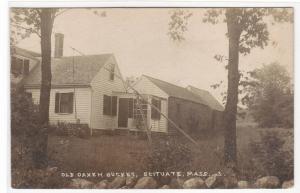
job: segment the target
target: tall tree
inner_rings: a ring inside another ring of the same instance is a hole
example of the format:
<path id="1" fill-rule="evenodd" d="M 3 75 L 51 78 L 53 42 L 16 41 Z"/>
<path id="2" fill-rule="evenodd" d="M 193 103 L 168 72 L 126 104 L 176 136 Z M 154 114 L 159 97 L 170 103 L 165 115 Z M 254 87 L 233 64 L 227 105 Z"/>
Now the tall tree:
<path id="1" fill-rule="evenodd" d="M 35 8 L 30 9 L 22 8 L 13 8 L 11 15 L 11 27 L 14 29 L 23 30 L 23 35 L 22 32 L 17 32 L 22 35 L 22 39 L 34 33 L 41 38 L 41 54 L 42 58 L 41 67 L 41 87 L 40 89 L 39 122 L 41 129 L 37 131 L 35 145 L 35 149 L 33 153 L 33 158 L 35 162 L 36 167 L 45 167 L 47 164 L 47 150 L 48 138 L 47 131 L 49 116 L 50 91 L 51 89 L 51 37 L 54 19 L 60 13 L 58 9 L 50 8 L 37 9 Z"/>
<path id="2" fill-rule="evenodd" d="M 224 160 L 227 166 L 235 167 L 237 163 L 236 129 L 236 120 L 238 97 L 238 88 L 240 76 L 239 69 L 239 55 L 241 54 L 245 55 L 249 54 L 252 48 L 258 47 L 263 48 L 268 44 L 269 38 L 269 32 L 268 32 L 266 19 L 273 19 L 273 22 L 291 22 L 293 18 L 292 10 L 287 8 L 214 8 L 210 9 L 207 9 L 203 18 L 203 22 L 206 22 L 214 24 L 221 22 L 225 22 L 227 25 L 227 35 L 229 43 L 228 63 L 227 67 L 228 71 L 228 81 L 226 103 L 224 114 L 224 139 L 225 137 L 224 146 Z M 188 19 L 192 14 L 179 8 L 173 12 L 171 16 L 171 20 L 169 24 L 169 35 L 174 40 L 184 40 L 183 34 L 187 29 Z"/>
<path id="3" fill-rule="evenodd" d="M 52 76 L 51 71 L 51 37 L 53 28 L 53 24 L 55 20 L 58 16 L 71 9 L 43 8 L 12 8 L 10 20 L 11 24 L 11 38 L 10 44 L 12 48 L 17 44 L 19 39 L 23 39 L 28 37 L 32 34 L 35 34 L 39 36 L 41 40 L 41 55 L 42 59 L 41 66 L 41 86 L 40 90 L 39 119 L 40 127 L 43 128 L 39 130 L 36 136 L 36 150 L 34 154 L 34 159 L 36 163 L 37 167 L 44 167 L 47 163 L 47 148 L 48 140 L 47 129 L 49 122 L 49 106 L 50 100 L 51 80 Z M 100 17 L 106 17 L 106 12 L 101 9 L 95 8 L 89 8 L 88 10 L 94 12 L 92 13 Z M 12 54 L 14 49 L 11 49 Z"/>
<path id="4" fill-rule="evenodd" d="M 40 100 L 40 104 L 39 109 L 40 117 L 39 119 L 42 130 L 40 130 L 37 140 L 37 146 L 34 158 L 36 161 L 38 167 L 43 167 L 47 165 L 47 155 L 48 135 L 47 131 L 49 119 L 49 107 L 50 101 L 51 81 L 52 77 L 51 68 L 51 37 L 54 19 L 55 17 L 56 9 L 46 8 L 48 9 L 43 9 L 39 10 L 40 21 L 41 41 L 41 54 L 42 58 L 41 69 L 41 77 Z"/>

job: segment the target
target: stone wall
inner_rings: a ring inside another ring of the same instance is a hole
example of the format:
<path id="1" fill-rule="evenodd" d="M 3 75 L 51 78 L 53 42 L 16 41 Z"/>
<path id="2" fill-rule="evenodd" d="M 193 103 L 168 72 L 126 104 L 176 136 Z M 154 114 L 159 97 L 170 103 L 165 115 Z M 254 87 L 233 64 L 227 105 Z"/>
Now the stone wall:
<path id="1" fill-rule="evenodd" d="M 206 177 L 195 177 L 187 179 L 177 178 L 172 178 L 169 183 L 166 184 L 160 183 L 152 177 L 143 177 L 139 178 L 131 177 L 121 177 L 119 176 L 109 180 L 108 179 L 104 179 L 98 182 L 92 182 L 85 179 L 77 178 L 72 179 L 69 184 L 67 188 L 80 189 L 85 189 L 83 188 L 92 189 L 216 189 L 224 188 L 229 189 L 237 189 L 235 188 L 244 189 L 257 189 L 261 188 L 265 189 L 284 188 L 290 188 L 294 186 L 294 180 L 292 180 L 281 182 L 279 180 L 276 176 L 266 176 L 258 179 L 254 182 L 250 182 L 243 180 L 239 180 L 235 177 L 226 177 L 213 175 Z"/>

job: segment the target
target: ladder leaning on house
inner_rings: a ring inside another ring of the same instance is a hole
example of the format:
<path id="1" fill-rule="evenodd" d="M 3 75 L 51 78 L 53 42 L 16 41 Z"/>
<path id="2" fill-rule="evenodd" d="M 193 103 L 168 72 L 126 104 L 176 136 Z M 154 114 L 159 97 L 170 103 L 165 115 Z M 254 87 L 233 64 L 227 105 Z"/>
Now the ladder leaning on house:
<path id="1" fill-rule="evenodd" d="M 134 119 L 136 122 L 137 127 L 141 129 L 142 130 L 146 131 L 147 137 L 149 141 L 150 144 L 152 144 L 151 132 L 151 128 L 147 123 L 147 117 L 148 105 L 147 101 L 144 100 L 146 99 L 140 98 L 142 97 L 136 94 L 136 98 L 134 101 L 133 115 Z M 146 111 L 146 116 L 145 114 Z"/>

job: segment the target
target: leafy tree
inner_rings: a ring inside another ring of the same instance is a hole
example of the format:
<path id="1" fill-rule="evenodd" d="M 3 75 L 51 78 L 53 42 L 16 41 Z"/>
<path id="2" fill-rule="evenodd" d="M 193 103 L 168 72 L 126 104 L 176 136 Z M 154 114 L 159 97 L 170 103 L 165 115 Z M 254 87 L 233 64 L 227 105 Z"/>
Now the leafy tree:
<path id="1" fill-rule="evenodd" d="M 228 83 L 225 109 L 224 114 L 224 133 L 225 137 L 224 150 L 224 157 L 226 165 L 234 167 L 237 163 L 236 131 L 236 120 L 238 97 L 238 89 L 240 76 L 239 69 L 239 54 L 248 55 L 254 47 L 264 48 L 268 44 L 269 38 L 269 34 L 266 20 L 271 18 L 273 23 L 278 22 L 292 22 L 292 17 L 291 10 L 286 8 L 214 8 L 206 10 L 202 21 L 206 23 L 216 24 L 220 22 L 225 22 L 227 25 L 227 31 L 226 35 L 228 39 L 229 43 L 228 63 L 227 67 L 228 73 Z M 187 31 L 187 20 L 192 15 L 181 9 L 177 9 L 172 13 L 169 25 L 169 34 L 171 38 L 176 41 L 180 41 L 184 39 L 183 36 L 184 32 Z"/>
<path id="2" fill-rule="evenodd" d="M 13 8 L 11 15 L 11 25 L 16 29 L 23 31 L 23 38 L 30 36 L 33 32 L 41 38 L 41 54 L 42 58 L 41 67 L 41 86 L 40 90 L 39 121 L 40 127 L 42 128 L 36 135 L 36 146 L 37 148 L 33 156 L 39 159 L 35 159 L 36 163 L 36 167 L 45 167 L 47 164 L 47 146 L 48 140 L 47 131 L 49 115 L 50 92 L 51 86 L 51 37 L 54 19 L 61 13 L 59 9 L 49 8 L 45 8 L 41 9 L 33 8 L 28 9 L 20 8 Z M 15 42 L 11 42 L 12 45 Z"/>
<path id="3" fill-rule="evenodd" d="M 251 80 L 244 83 L 245 85 L 244 90 L 246 94 L 243 98 L 242 102 L 248 106 L 255 121 L 257 121 L 261 126 L 266 127 L 282 126 L 287 127 L 293 127 L 293 92 L 291 88 L 291 79 L 288 73 L 285 68 L 277 63 L 272 63 L 268 65 L 265 65 L 261 68 L 256 69 L 253 71 L 249 72 Z"/>
<path id="4" fill-rule="evenodd" d="M 60 15 L 67 11 L 72 9 L 43 8 L 12 8 L 10 20 L 11 24 L 11 37 L 10 42 L 11 48 L 18 42 L 18 36 L 22 39 L 29 37 L 31 34 L 35 34 L 39 36 L 41 40 L 41 56 L 42 60 L 41 65 L 41 86 L 40 90 L 39 119 L 39 123 L 41 128 L 40 132 L 36 135 L 37 139 L 36 138 L 37 147 L 39 147 L 36 151 L 35 157 L 38 158 L 36 163 L 37 167 L 43 167 L 47 165 L 47 146 L 48 140 L 47 129 L 49 122 L 49 111 L 50 95 L 52 74 L 51 73 L 51 38 L 53 27 L 54 20 Z M 100 17 L 106 17 L 106 12 L 101 11 L 95 8 L 96 9 L 88 9 L 92 10 L 94 14 Z M 14 49 L 10 49 L 13 54 Z"/>

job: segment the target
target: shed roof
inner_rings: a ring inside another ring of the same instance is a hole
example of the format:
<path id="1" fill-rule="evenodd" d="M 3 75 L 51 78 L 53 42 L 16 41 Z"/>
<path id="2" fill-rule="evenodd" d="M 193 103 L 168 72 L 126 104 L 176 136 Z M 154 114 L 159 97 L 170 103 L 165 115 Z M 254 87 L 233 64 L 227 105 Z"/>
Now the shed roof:
<path id="1" fill-rule="evenodd" d="M 158 87 L 165 92 L 170 96 L 183 99 L 192 101 L 198 103 L 203 104 L 209 106 L 205 101 L 196 94 L 195 94 L 187 89 L 170 83 L 154 78 L 153 78 L 149 76 L 143 75 Z"/>
<path id="2" fill-rule="evenodd" d="M 93 78 L 104 65 L 110 57 L 113 57 L 113 54 L 103 54 L 99 55 L 72 56 L 57 58 L 52 58 L 51 64 L 52 78 L 51 85 L 89 85 Z M 35 67 L 28 76 L 25 80 L 25 86 L 36 86 L 41 84 L 41 65 L 39 62 Z M 73 72 L 74 69 L 74 73 Z M 74 78 L 73 77 L 74 74 Z"/>
<path id="3" fill-rule="evenodd" d="M 200 96 L 212 109 L 220 111 L 224 111 L 224 108 L 208 91 L 191 86 L 188 86 L 187 89 L 192 92 Z"/>

